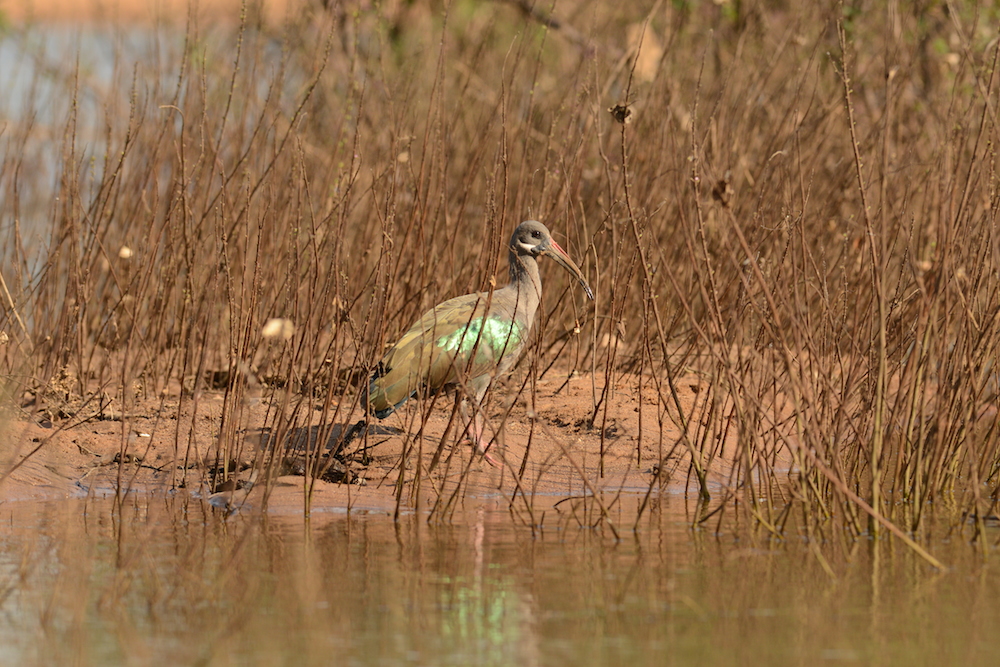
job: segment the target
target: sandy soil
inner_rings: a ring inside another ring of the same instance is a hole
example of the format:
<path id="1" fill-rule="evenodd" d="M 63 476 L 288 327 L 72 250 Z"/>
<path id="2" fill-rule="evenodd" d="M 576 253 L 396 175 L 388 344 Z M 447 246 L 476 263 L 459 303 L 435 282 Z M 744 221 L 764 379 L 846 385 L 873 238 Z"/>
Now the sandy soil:
<path id="1" fill-rule="evenodd" d="M 352 510 L 391 511 L 396 505 L 399 465 L 404 447 L 410 448 L 400 493 L 400 507 L 425 509 L 445 501 L 505 503 L 520 492 L 541 510 L 567 498 L 620 489 L 645 492 L 659 472 L 661 482 L 683 487 L 690 461 L 675 422 L 664 414 L 662 432 L 650 379 L 644 389 L 640 429 L 639 376 L 626 376 L 617 381 L 607 403 L 607 414 L 600 410 L 594 427 L 589 424 L 605 378 L 584 376 L 567 379 L 552 372 L 537 384 L 532 420 L 527 391 L 518 396 L 516 378 L 498 388 L 491 403 L 491 423 L 504 423 L 491 453 L 504 463 L 496 468 L 479 458 L 465 440 L 455 446 L 454 428 L 444 441 L 437 463 L 434 459 L 452 412 L 453 400 L 441 398 L 421 431 L 417 402 L 383 421 L 356 428 L 357 437 L 346 446 L 325 477 L 333 481 L 316 480 L 312 495 L 313 511 Z M 207 486 L 216 462 L 224 395 L 221 391 L 203 394 L 193 421 L 190 398 L 182 402 L 176 397 L 145 404 L 123 416 L 113 405 L 87 419 L 85 408 L 73 417 L 69 406 L 50 421 L 41 410 L 7 421 L 2 470 L 10 471 L 0 484 L 0 501 L 61 498 L 132 488 L 143 490 L 173 490 L 212 498 L 218 504 L 265 505 L 273 512 L 303 512 L 306 462 L 295 445 L 322 428 L 320 404 L 284 437 L 272 436 L 265 427 L 271 407 L 267 399 L 253 401 L 238 432 L 236 488 Z M 276 444 L 290 453 L 268 481 L 251 465 L 263 448 Z M 708 392 L 704 381 L 691 374 L 677 382 L 682 403 L 689 412 Z M 332 424 L 333 438 L 358 423 L 363 415 L 358 411 Z M 725 475 L 729 466 L 713 464 L 715 475 Z M 503 421 L 504 406 L 510 406 L 510 417 Z M 193 434 L 188 451 L 188 430 Z"/>

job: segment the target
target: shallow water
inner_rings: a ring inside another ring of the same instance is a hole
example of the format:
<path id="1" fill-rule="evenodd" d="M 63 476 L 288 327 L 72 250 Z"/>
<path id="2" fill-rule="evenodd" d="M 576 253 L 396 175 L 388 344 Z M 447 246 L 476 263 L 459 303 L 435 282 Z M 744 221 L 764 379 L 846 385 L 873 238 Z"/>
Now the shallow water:
<path id="1" fill-rule="evenodd" d="M 537 532 L 515 525 L 506 511 L 480 509 L 457 514 L 450 525 L 432 525 L 412 514 L 398 524 L 383 514 L 315 513 L 307 526 L 301 516 L 225 516 L 194 499 L 131 496 L 119 510 L 112 499 L 0 504 L 0 664 L 292 664 L 545 665 L 782 664 L 995 664 L 1000 602 L 995 549 L 983 554 L 963 540 L 935 541 L 932 551 L 952 568 L 938 573 L 893 541 L 811 546 L 804 540 L 773 541 L 736 528 L 721 535 L 689 529 L 680 499 L 643 522 L 644 530 L 616 542 L 607 530 L 581 529 L 574 522 L 545 517 L 546 528 Z"/>

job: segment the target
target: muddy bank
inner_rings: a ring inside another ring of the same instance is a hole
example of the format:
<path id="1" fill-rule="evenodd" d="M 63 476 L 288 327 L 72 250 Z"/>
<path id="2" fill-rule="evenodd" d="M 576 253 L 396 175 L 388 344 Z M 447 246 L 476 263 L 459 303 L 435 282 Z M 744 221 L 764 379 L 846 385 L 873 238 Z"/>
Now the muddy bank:
<path id="1" fill-rule="evenodd" d="M 499 388 L 490 404 L 490 422 L 498 429 L 492 454 L 504 464 L 495 468 L 475 455 L 466 441 L 455 445 L 459 419 L 452 420 L 453 400 L 441 397 L 422 425 L 418 402 L 382 422 L 374 421 L 363 432 L 360 411 L 346 411 L 333 422 L 323 422 L 322 400 L 296 419 L 297 427 L 274 432 L 280 396 L 250 399 L 234 443 L 224 443 L 220 433 L 225 398 L 222 391 L 207 392 L 195 403 L 176 396 L 157 401 L 147 400 L 123 412 L 112 399 L 101 406 L 76 404 L 23 413 L 7 423 L 4 470 L 10 471 L 0 485 L 0 500 L 67 498 L 122 489 L 177 490 L 231 500 L 257 507 L 266 502 L 274 512 L 301 512 L 307 483 L 312 483 L 312 508 L 319 511 L 346 509 L 393 510 L 398 502 L 402 508 L 429 508 L 442 503 L 506 503 L 517 494 L 523 507 L 544 509 L 562 500 L 602 491 L 646 491 L 658 476 L 664 486 L 681 490 L 689 480 L 690 456 L 675 419 L 657 411 L 654 391 L 639 386 L 652 380 L 634 375 L 619 376 L 608 392 L 604 392 L 604 378 L 587 375 L 572 377 L 553 373 L 522 392 L 517 377 Z M 704 380 L 690 374 L 676 383 L 685 413 L 693 415 L 709 392 Z M 724 442 L 701 455 L 715 457 L 711 467 L 714 484 L 724 484 L 731 467 L 733 444 Z M 231 459 L 229 471 L 222 474 L 220 445 Z M 343 446 L 341 435 L 354 427 L 354 438 Z M 303 474 L 311 464 L 321 479 Z M 315 445 L 321 433 L 328 437 L 324 448 Z M 327 454 L 337 446 L 342 447 L 333 462 Z M 405 472 L 399 478 L 405 448 Z M 272 460 L 269 451 L 282 453 Z"/>

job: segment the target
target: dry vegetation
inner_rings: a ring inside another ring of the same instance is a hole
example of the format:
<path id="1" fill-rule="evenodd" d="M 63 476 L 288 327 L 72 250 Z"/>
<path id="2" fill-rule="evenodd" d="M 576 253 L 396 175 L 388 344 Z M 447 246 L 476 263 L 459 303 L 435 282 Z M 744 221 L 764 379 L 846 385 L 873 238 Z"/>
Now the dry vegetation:
<path id="1" fill-rule="evenodd" d="M 673 473 L 643 477 L 653 499 L 660 485 L 687 479 L 703 500 L 695 520 L 736 511 L 779 533 L 792 513 L 818 529 L 832 521 L 855 532 L 919 533 L 929 502 L 972 516 L 976 532 L 995 509 L 1000 291 L 996 149 L 999 144 L 997 11 L 935 1 L 689 2 L 609 3 L 586 0 L 545 3 L 456 1 L 319 3 L 281 26 L 261 21 L 251 2 L 240 27 L 189 21 L 139 32 L 108 31 L 98 47 L 115 53 L 99 68 L 40 39 L 45 27 L 10 29 L 4 36 L 31 77 L 5 93 L 0 176 L 1 369 L 15 420 L 52 420 L 56 431 L 152 403 L 182 419 L 158 423 L 186 464 L 206 395 L 222 392 L 209 458 L 252 459 L 261 471 L 304 429 L 335 442 L 359 416 L 357 388 L 386 344 L 437 301 L 503 280 L 502 247 L 515 223 L 530 216 L 545 221 L 586 272 L 598 299 L 589 305 L 561 272 L 546 270 L 547 295 L 535 342 L 512 381 L 496 391 L 494 422 L 505 423 L 508 406 L 528 405 L 509 421 L 526 424 L 537 411 L 537 381 L 551 383 L 550 404 L 575 372 L 586 393 L 588 424 L 603 452 L 609 417 L 625 405 L 638 419 L 635 470 L 680 460 Z M 244 431 L 262 428 L 271 447 L 248 451 Z M 550 421 L 526 440 L 559 439 L 559 422 Z M 698 401 L 687 396 L 681 378 L 699 379 Z M 425 446 L 423 438 L 402 437 L 399 451 Z M 597 486 L 602 461 L 581 474 Z M 395 457 L 400 500 L 407 470 Z M 228 475 L 225 465 L 198 474 Z"/>

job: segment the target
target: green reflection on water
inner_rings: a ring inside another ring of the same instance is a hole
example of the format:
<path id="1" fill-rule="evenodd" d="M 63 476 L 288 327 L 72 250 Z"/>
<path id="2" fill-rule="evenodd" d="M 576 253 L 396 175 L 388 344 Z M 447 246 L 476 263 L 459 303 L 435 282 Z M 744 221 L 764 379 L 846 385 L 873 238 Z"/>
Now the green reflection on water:
<path id="1" fill-rule="evenodd" d="M 106 500 L 0 505 L 0 664 L 283 664 L 588 665 L 739 664 L 995 664 L 994 632 L 1000 617 L 996 558 L 960 540 L 933 543 L 935 554 L 953 566 L 948 573 L 936 573 L 895 542 L 832 542 L 821 547 L 835 577 L 829 575 L 805 540 L 772 541 L 743 530 L 716 536 L 689 530 L 680 516 L 661 510 L 636 537 L 617 542 L 599 533 L 555 525 L 536 534 L 513 525 L 507 512 L 459 514 L 452 525 L 429 525 L 416 515 L 398 525 L 382 515 L 316 515 L 307 527 L 300 517 L 220 516 L 192 499 L 130 498 L 121 512 Z"/>

